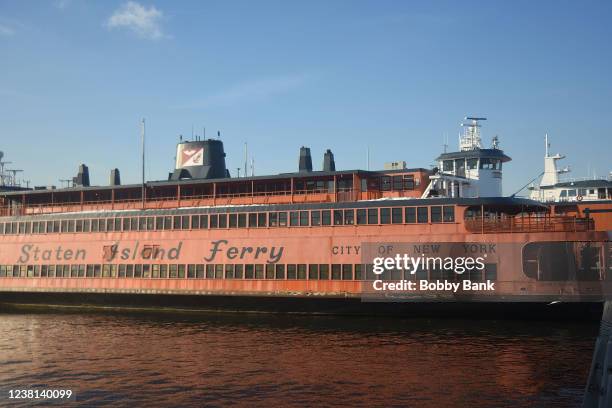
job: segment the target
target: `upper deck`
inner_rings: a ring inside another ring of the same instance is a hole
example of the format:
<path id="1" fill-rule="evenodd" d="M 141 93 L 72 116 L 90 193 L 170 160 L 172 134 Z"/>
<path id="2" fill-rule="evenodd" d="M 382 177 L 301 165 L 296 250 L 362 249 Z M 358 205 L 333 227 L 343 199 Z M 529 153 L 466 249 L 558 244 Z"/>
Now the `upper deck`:
<path id="1" fill-rule="evenodd" d="M 384 198 L 419 198 L 428 184 L 430 171 L 422 168 L 382 171 L 365 171 L 361 170 L 300 172 L 275 175 L 237 178 L 205 179 L 148 182 L 143 184 L 91 187 L 0 192 L 0 216 L 12 216 L 93 211 L 143 209 L 168 209 L 190 207 L 265 204 L 321 203 L 352 202 Z"/>

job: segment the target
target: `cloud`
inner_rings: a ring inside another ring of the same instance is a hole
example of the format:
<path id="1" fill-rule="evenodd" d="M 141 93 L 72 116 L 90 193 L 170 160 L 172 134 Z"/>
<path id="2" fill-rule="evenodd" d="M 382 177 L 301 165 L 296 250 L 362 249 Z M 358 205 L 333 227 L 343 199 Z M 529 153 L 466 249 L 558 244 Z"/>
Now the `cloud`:
<path id="1" fill-rule="evenodd" d="M 11 36 L 15 34 L 15 31 L 10 27 L 6 25 L 2 24 L 0 24 L 0 36 Z"/>
<path id="2" fill-rule="evenodd" d="M 147 7 L 133 1 L 128 1 L 119 7 L 110 17 L 106 22 L 106 26 L 112 29 L 117 28 L 122 29 L 122 28 L 130 30 L 140 37 L 146 39 L 157 40 L 168 36 L 163 31 L 160 24 L 164 16 L 162 12 L 154 6 Z"/>
<path id="3" fill-rule="evenodd" d="M 269 78 L 264 78 L 252 81 L 238 83 L 226 89 L 208 96 L 199 101 L 179 108 L 204 108 L 234 105 L 238 103 L 266 99 L 274 95 L 288 92 L 302 86 L 310 77 L 304 74 L 297 75 L 288 75 Z"/>

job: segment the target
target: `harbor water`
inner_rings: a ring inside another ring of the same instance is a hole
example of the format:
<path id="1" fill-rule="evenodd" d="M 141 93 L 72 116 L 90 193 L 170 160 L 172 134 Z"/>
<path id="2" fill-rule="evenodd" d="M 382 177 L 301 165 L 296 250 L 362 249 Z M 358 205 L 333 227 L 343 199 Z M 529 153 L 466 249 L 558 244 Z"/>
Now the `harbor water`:
<path id="1" fill-rule="evenodd" d="M 11 389 L 70 389 L 75 397 L 68 401 L 56 401 L 55 405 L 156 406 L 297 406 L 371 406 L 560 407 L 580 406 L 598 327 L 596 322 L 535 322 L 492 320 L 398 319 L 341 317 L 219 314 L 203 315 L 40 312 L 5 312 L 0 314 L 0 406 L 48 405 L 49 401 L 8 398 Z"/>

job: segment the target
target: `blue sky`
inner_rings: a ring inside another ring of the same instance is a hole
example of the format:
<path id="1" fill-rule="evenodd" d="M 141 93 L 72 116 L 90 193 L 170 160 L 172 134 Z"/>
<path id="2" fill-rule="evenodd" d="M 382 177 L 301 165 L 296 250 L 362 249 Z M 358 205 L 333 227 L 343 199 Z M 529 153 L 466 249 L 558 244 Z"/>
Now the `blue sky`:
<path id="1" fill-rule="evenodd" d="M 140 180 L 139 119 L 147 118 L 147 179 L 164 179 L 173 166 L 174 149 L 180 133 L 188 137 L 206 127 L 208 137 L 221 130 L 231 173 L 243 163 L 243 143 L 247 141 L 254 157 L 256 175 L 296 170 L 300 145 L 311 146 L 315 168 L 320 168 L 324 149 L 333 149 L 339 169 L 366 168 L 366 146 L 370 146 L 371 168 L 381 168 L 386 161 L 405 160 L 410 167 L 429 167 L 441 151 L 445 134 L 452 149 L 456 148 L 460 122 L 466 114 L 489 117 L 482 131 L 486 146 L 497 133 L 504 151 L 514 159 L 504 169 L 504 192 L 510 194 L 542 171 L 545 131 L 550 135 L 554 151 L 569 155 L 563 163 L 572 167 L 574 177 L 585 177 L 589 168 L 601 177 L 612 171 L 612 2 L 528 1 L 179 1 L 69 1 L 29 2 L 0 0 L 0 148 L 34 185 L 61 185 L 58 180 L 74 176 L 81 161 L 89 165 L 94 184 L 107 184 L 109 169 L 119 167 L 124 184 Z"/>

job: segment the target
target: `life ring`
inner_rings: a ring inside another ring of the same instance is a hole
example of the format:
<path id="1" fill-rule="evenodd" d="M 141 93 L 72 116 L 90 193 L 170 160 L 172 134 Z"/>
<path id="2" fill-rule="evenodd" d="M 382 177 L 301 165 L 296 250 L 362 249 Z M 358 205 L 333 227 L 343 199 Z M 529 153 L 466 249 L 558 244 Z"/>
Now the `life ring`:
<path id="1" fill-rule="evenodd" d="M 577 201 L 581 201 L 583 200 L 583 196 L 579 195 L 576 197 Z"/>

